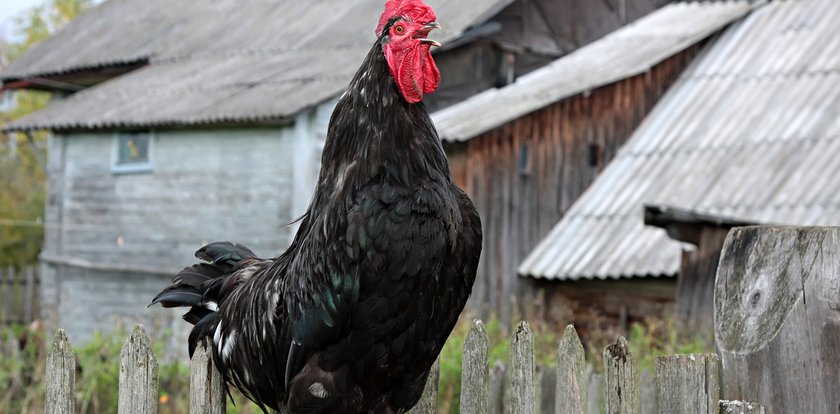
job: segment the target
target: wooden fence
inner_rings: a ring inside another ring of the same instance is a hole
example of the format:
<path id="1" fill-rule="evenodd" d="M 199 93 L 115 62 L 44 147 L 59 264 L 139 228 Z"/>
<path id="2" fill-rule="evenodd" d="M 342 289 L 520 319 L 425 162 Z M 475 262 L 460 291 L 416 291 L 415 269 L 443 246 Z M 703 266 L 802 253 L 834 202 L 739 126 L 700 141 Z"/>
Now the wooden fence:
<path id="1" fill-rule="evenodd" d="M 39 314 L 39 279 L 35 267 L 28 267 L 18 270 L 11 268 L 0 269 L 0 325 L 19 324 L 27 324 L 33 321 Z"/>
<path id="2" fill-rule="evenodd" d="M 509 370 L 489 369 L 489 340 L 481 321 L 475 320 L 463 347 L 462 385 L 460 403 L 462 413 L 532 414 L 546 412 L 546 406 L 553 406 L 553 412 L 558 414 L 591 412 L 592 398 L 587 398 L 588 381 L 583 347 L 573 326 L 567 327 L 557 350 L 556 378 L 552 404 L 545 404 L 540 378 L 548 374 L 535 367 L 534 344 L 532 333 L 527 322 L 520 322 L 511 338 Z M 684 413 L 765 413 L 760 404 L 720 400 L 719 370 L 717 355 L 666 355 L 656 359 L 655 392 L 659 413 L 677 414 Z M 158 413 L 158 364 L 145 331 L 141 325 L 137 325 L 126 341 L 120 359 L 118 413 L 149 414 Z M 624 338 L 620 338 L 604 350 L 603 395 L 595 399 L 603 401 L 603 412 L 613 414 L 640 414 L 640 384 L 635 360 Z M 73 412 L 75 357 L 64 331 L 58 330 L 48 356 L 47 376 L 46 412 L 50 414 L 69 414 Z M 220 414 L 225 412 L 225 398 L 219 373 L 215 370 L 208 346 L 199 346 L 191 362 L 190 393 L 190 414 Z M 439 369 L 435 363 L 421 401 L 411 412 L 415 414 L 437 414 Z"/>
<path id="3" fill-rule="evenodd" d="M 593 376 L 588 376 L 583 347 L 573 326 L 567 326 L 557 349 L 557 364 L 552 373 L 536 367 L 532 332 L 526 322 L 520 322 L 512 336 L 507 369 L 489 365 L 489 339 L 480 320 L 474 322 L 464 343 L 460 405 L 462 413 L 495 414 L 575 413 L 641 414 L 642 385 L 652 386 L 658 413 L 727 414 L 824 413 L 835 412 L 840 404 L 840 379 L 835 374 L 840 371 L 840 318 L 840 271 L 840 228 L 749 228 L 734 228 L 725 243 L 715 284 L 715 341 L 721 360 L 714 354 L 673 355 L 656 358 L 654 378 L 641 382 L 637 363 L 625 340 L 620 337 L 603 351 L 603 374 L 594 408 L 589 392 Z M 143 327 L 136 326 L 121 353 L 119 385 L 119 413 L 144 414 L 158 412 L 158 366 Z M 73 413 L 75 358 L 64 332 L 59 329 L 47 359 L 46 413 Z M 219 374 L 214 368 L 206 346 L 198 348 L 192 362 L 190 413 L 225 413 L 225 399 Z M 420 403 L 411 411 L 416 414 L 429 414 L 437 412 L 438 372 L 435 367 Z M 546 390 L 540 378 L 554 377 L 554 387 Z M 554 404 L 545 404 L 549 393 Z M 764 405 L 745 401 L 761 401 Z"/>

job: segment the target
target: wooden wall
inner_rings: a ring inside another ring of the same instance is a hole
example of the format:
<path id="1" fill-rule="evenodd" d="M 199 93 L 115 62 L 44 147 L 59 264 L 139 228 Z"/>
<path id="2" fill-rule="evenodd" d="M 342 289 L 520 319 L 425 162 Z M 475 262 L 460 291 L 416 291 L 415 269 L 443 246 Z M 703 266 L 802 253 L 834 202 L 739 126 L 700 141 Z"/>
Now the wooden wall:
<path id="1" fill-rule="evenodd" d="M 684 250 L 678 280 L 676 310 L 680 328 L 682 332 L 691 335 L 700 334 L 712 344 L 714 337 L 714 285 L 722 247 L 731 227 L 702 226 L 697 233 L 696 248 L 689 250 Z"/>
<path id="2" fill-rule="evenodd" d="M 659 64 L 646 73 L 559 102 L 463 143 L 447 144 L 456 181 L 472 196 L 482 217 L 485 239 L 477 282 L 473 290 L 473 304 L 483 304 L 506 315 L 511 298 L 527 293 L 525 279 L 517 277 L 516 269 L 525 257 L 558 221 L 612 158 L 661 96 L 698 52 L 700 46 L 695 46 Z"/>
<path id="3" fill-rule="evenodd" d="M 50 138 L 45 243 L 42 255 L 42 316 L 50 326 L 65 326 L 78 338 L 89 338 L 93 331 L 109 324 L 102 318 L 137 315 L 142 318 L 147 303 L 181 268 L 195 262 L 194 252 L 206 242 L 228 240 L 246 244 L 259 254 L 268 257 L 279 255 L 288 244 L 294 229 L 287 225 L 300 214 L 310 198 L 319 163 L 319 149 L 313 142 L 323 138 L 304 127 L 166 131 L 154 132 L 152 151 L 153 171 L 117 175 L 111 170 L 114 154 L 114 132 L 62 134 Z M 319 117 L 307 115 L 309 126 L 319 126 Z M 311 162 L 301 163 L 303 157 L 312 157 Z"/>
<path id="4" fill-rule="evenodd" d="M 676 294 L 677 282 L 675 278 L 663 277 L 659 278 L 649 277 L 643 278 L 608 280 L 587 280 L 558 282 L 538 281 L 535 286 L 544 292 L 544 302 L 536 311 L 538 317 L 556 326 L 563 326 L 573 321 L 576 329 L 584 339 L 589 340 L 591 336 L 603 335 L 608 332 L 627 335 L 629 327 L 634 323 L 645 323 L 649 318 L 658 319 L 673 307 Z"/>

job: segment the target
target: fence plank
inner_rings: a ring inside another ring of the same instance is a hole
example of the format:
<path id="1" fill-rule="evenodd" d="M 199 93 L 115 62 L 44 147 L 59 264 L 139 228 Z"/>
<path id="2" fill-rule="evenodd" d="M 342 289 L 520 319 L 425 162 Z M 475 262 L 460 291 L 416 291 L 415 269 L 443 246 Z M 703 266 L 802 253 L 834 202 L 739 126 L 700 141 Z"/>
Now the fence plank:
<path id="1" fill-rule="evenodd" d="M 555 413 L 560 414 L 580 414 L 586 412 L 586 395 L 587 387 L 585 375 L 585 355 L 583 346 L 573 325 L 568 325 L 557 349 L 557 376 L 555 396 Z"/>
<path id="2" fill-rule="evenodd" d="M 25 270 L 25 294 L 23 298 L 24 306 L 24 323 L 31 323 L 35 318 L 34 312 L 36 299 L 35 294 L 36 273 L 34 267 L 27 267 Z"/>
<path id="3" fill-rule="evenodd" d="M 518 324 L 513 335 L 510 352 L 511 368 L 511 414 L 537 414 L 535 395 L 535 372 L 534 367 L 535 363 L 533 335 L 529 325 L 525 320 Z"/>
<path id="4" fill-rule="evenodd" d="M 507 388 L 508 378 L 506 367 L 501 361 L 496 361 L 490 370 L 489 389 L 489 397 L 488 414 L 504 414 L 509 405 L 509 401 L 507 397 L 509 393 Z"/>
<path id="5" fill-rule="evenodd" d="M 722 366 L 721 391 L 723 399 L 760 402 L 776 413 L 836 413 L 840 404 L 840 376 L 826 374 L 840 372 L 840 322 L 837 311 L 840 307 L 840 270 L 840 228 L 816 227 L 744 227 L 733 229 L 725 241 L 715 284 L 715 335 Z"/>
<path id="6" fill-rule="evenodd" d="M 158 363 L 152 350 L 149 339 L 143 326 L 137 324 L 121 349 L 120 361 L 118 412 L 128 414 L 154 414 L 158 412 L 159 394 L 158 381 Z"/>
<path id="7" fill-rule="evenodd" d="M 489 339 L 481 320 L 474 320 L 463 346 L 460 406 L 462 412 L 469 413 L 484 414 L 488 413 L 489 385 Z"/>
<path id="8" fill-rule="evenodd" d="M 720 414 L 765 414 L 765 409 L 761 404 L 752 402 L 720 400 Z"/>
<path id="9" fill-rule="evenodd" d="M 5 319 L 5 323 L 14 323 L 16 319 L 14 311 L 14 302 L 15 297 L 14 293 L 16 281 L 16 273 L 13 267 L 8 267 L 6 271 L 6 284 Z"/>
<path id="10" fill-rule="evenodd" d="M 58 330 L 47 358 L 46 377 L 45 414 L 72 414 L 74 410 L 75 357 L 67 337 L 63 330 Z"/>
<path id="11" fill-rule="evenodd" d="M 603 357 L 605 368 L 604 412 L 608 414 L 640 414 L 640 397 L 636 362 L 629 350 L 626 341 L 623 337 L 619 337 L 617 342 L 605 348 Z"/>
<path id="12" fill-rule="evenodd" d="M 422 395 L 420 400 L 411 411 L 412 414 L 436 414 L 438 405 L 439 379 L 439 358 L 433 365 L 427 378 L 427 381 Z"/>
<path id="13" fill-rule="evenodd" d="M 690 355 L 676 355 L 660 356 L 655 358 L 655 368 L 656 372 L 655 381 L 658 413 L 667 414 L 717 414 L 719 410 L 720 393 L 718 359 L 716 355 L 711 354 L 705 355 L 694 354 Z"/>
<path id="14" fill-rule="evenodd" d="M 221 375 L 215 366 L 212 355 L 212 348 L 208 344 L 209 339 L 204 339 L 198 346 L 192 358 L 191 366 L 190 387 L 190 414 L 224 414 L 226 411 L 224 386 Z"/>

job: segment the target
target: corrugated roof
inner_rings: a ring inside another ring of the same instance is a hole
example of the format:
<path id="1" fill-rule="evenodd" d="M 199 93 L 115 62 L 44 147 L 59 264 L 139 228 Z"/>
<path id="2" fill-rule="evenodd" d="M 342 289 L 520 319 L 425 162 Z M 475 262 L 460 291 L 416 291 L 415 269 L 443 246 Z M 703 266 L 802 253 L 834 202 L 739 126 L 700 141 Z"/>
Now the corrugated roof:
<path id="1" fill-rule="evenodd" d="M 275 0 L 216 0 L 209 2 L 182 0 L 110 0 L 84 15 L 1 71 L 0 79 L 7 80 L 62 73 L 148 60 L 150 65 L 68 97 L 44 110 L 6 126 L 10 130 L 148 126 L 289 118 L 307 107 L 339 94 L 347 84 L 374 40 L 373 31 L 384 4 L 384 0 L 329 0 L 307 1 Z M 434 39 L 445 41 L 455 39 L 470 27 L 495 14 L 514 0 L 430 1 L 445 29 L 435 32 Z"/>
<path id="2" fill-rule="evenodd" d="M 433 118 L 442 138 L 447 141 L 465 141 L 560 100 L 645 72 L 655 65 L 716 32 L 724 26 L 748 13 L 753 6 L 745 1 L 676 3 L 669 5 L 581 49 L 519 79 L 514 83 L 503 88 L 489 90 L 434 114 Z"/>
<path id="3" fill-rule="evenodd" d="M 643 204 L 668 205 L 701 213 L 754 222 L 805 225 L 840 225 L 840 39 L 840 3 L 835 0 L 792 0 L 770 2 L 727 30 L 681 77 L 595 182 L 519 268 L 520 274 L 559 280 L 674 275 L 678 269 L 681 253 L 680 244 L 668 238 L 662 229 L 643 226 Z"/>

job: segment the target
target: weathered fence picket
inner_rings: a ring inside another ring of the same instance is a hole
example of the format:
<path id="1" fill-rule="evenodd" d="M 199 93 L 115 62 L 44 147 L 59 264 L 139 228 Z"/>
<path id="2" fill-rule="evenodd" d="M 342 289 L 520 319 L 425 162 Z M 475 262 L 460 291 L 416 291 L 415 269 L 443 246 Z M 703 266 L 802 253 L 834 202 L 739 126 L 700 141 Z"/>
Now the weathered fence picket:
<path id="1" fill-rule="evenodd" d="M 512 337 L 510 350 L 511 384 L 510 413 L 515 414 L 533 414 L 537 413 L 535 389 L 535 359 L 532 333 L 528 322 L 522 321 L 517 326 Z"/>
<path id="2" fill-rule="evenodd" d="M 489 395 L 489 339 L 483 325 L 480 320 L 474 320 L 464 343 L 462 361 L 460 407 L 462 412 L 467 413 L 484 414 L 488 413 Z"/>
<path id="3" fill-rule="evenodd" d="M 159 398 L 158 389 L 159 385 L 158 372 L 158 363 L 151 347 L 150 341 L 142 325 L 136 325 L 130 335 L 121 351 L 120 358 L 118 413 L 123 414 L 154 414 L 158 413 Z"/>
<path id="4" fill-rule="evenodd" d="M 45 410 L 46 414 L 74 414 L 75 368 L 75 356 L 64 330 L 58 330 L 56 334 L 51 348 L 47 357 Z"/>
<path id="5" fill-rule="evenodd" d="M 627 342 L 623 337 L 619 337 L 616 343 L 606 347 L 603 354 L 605 378 L 604 407 L 604 412 L 608 414 L 640 414 L 640 394 L 639 390 L 637 366 L 634 356 L 629 351 Z"/>
<path id="6" fill-rule="evenodd" d="M 587 389 L 585 374 L 586 369 L 584 349 L 573 325 L 568 325 L 557 349 L 557 362 L 555 400 L 555 413 L 560 414 L 579 414 L 586 413 Z"/>
<path id="7" fill-rule="evenodd" d="M 206 339 L 200 342 L 193 355 L 191 363 L 190 392 L 190 414 L 224 414 L 226 411 L 226 405 L 224 389 L 221 375 L 215 367 L 212 355 L 212 349 L 208 344 L 210 339 Z"/>
<path id="8" fill-rule="evenodd" d="M 693 354 L 689 355 L 673 355 L 656 357 L 655 362 L 656 375 L 655 379 L 656 393 L 656 399 L 658 403 L 658 413 L 665 414 L 717 414 L 719 410 L 720 393 L 718 359 L 716 355 L 711 354 L 707 355 Z"/>
<path id="9" fill-rule="evenodd" d="M 411 411 L 411 414 L 437 414 L 438 401 L 439 383 L 440 371 L 439 360 L 436 360 L 428 376 L 424 390 L 420 400 Z"/>

